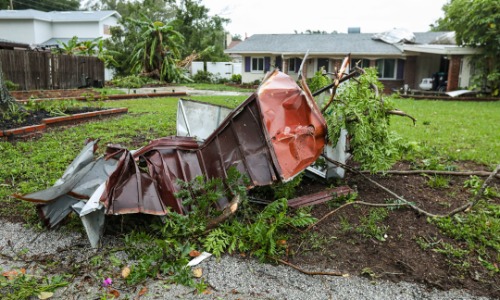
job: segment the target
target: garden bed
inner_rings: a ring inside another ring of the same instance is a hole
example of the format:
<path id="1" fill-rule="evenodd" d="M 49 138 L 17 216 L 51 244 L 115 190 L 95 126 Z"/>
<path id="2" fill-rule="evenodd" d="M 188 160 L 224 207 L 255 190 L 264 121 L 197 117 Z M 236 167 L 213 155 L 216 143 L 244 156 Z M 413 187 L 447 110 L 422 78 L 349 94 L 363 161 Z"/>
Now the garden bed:
<path id="1" fill-rule="evenodd" d="M 52 116 L 49 112 L 42 110 L 29 113 L 25 118 L 23 122 L 14 122 L 11 120 L 4 119 L 0 120 L 0 140 L 14 140 L 31 138 L 40 134 L 48 127 L 52 127 L 77 123 L 84 122 L 89 120 L 124 114 L 128 112 L 128 108 L 119 108 L 103 109 L 91 107 L 84 107 L 76 109 L 68 110 L 67 115 L 57 116 Z"/>

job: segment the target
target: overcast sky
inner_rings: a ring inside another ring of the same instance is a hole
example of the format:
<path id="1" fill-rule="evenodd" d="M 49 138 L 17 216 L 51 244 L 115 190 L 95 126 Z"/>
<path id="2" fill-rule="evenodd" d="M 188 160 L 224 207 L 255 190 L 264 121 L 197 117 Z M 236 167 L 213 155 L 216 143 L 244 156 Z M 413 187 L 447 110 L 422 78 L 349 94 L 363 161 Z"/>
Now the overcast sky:
<path id="1" fill-rule="evenodd" d="M 305 0 L 301 1 L 279 0 L 202 0 L 202 4 L 210 9 L 210 15 L 218 15 L 232 20 L 227 26 L 227 30 L 232 34 L 238 34 L 243 37 L 261 33 L 293 33 L 296 29 L 299 33 L 308 30 L 323 30 L 329 33 L 335 31 L 346 34 L 348 27 L 360 27 L 362 33 L 370 33 L 387 31 L 393 28 L 405 28 L 415 32 L 423 32 L 431 30 L 429 25 L 443 15 L 442 7 L 448 0 Z"/>

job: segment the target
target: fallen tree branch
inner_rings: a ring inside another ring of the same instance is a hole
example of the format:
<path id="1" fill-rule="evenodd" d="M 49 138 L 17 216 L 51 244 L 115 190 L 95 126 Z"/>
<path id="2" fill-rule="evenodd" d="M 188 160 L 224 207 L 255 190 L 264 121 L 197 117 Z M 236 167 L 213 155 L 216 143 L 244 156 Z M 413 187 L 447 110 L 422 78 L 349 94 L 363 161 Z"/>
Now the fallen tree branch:
<path id="1" fill-rule="evenodd" d="M 449 215 L 452 216 L 459 212 L 471 209 L 472 207 L 476 205 L 484 194 L 485 189 L 488 187 L 490 181 L 496 176 L 497 176 L 500 171 L 500 163 L 495 169 L 483 183 L 483 184 L 478 192 L 473 199 L 466 204 L 450 212 Z"/>
<path id="2" fill-rule="evenodd" d="M 240 203 L 241 203 L 241 199 L 240 195 L 237 194 L 233 199 L 226 207 L 222 212 L 222 214 L 211 220 L 207 223 L 207 225 L 206 229 L 209 230 L 214 228 L 226 220 L 236 212 Z"/>
<path id="3" fill-rule="evenodd" d="M 413 116 L 409 115 L 406 113 L 400 110 L 389 110 L 391 111 L 386 111 L 386 114 L 393 115 L 403 116 L 406 117 L 410 118 L 413 122 L 414 127 L 415 126 L 417 121 Z"/>
<path id="4" fill-rule="evenodd" d="M 493 172 L 481 171 L 452 171 L 430 170 L 389 170 L 387 171 L 381 171 L 373 173 L 369 171 L 360 171 L 361 173 L 366 174 L 380 174 L 403 175 L 418 175 L 422 174 L 433 175 L 441 175 L 464 176 L 479 176 L 483 177 L 490 176 Z M 495 177 L 500 179 L 500 174 L 496 174 Z"/>
<path id="5" fill-rule="evenodd" d="M 498 165 L 488 178 L 483 184 L 480 191 L 476 197 L 471 201 L 464 205 L 453 210 L 448 213 L 443 215 L 439 214 L 434 214 L 426 211 L 422 209 L 400 196 L 362 173 L 361 172 L 351 168 L 348 166 L 339 162 L 333 160 L 325 156 L 323 156 L 326 160 L 350 172 L 360 175 L 373 184 L 395 197 L 407 206 L 420 213 L 429 217 L 438 218 L 450 217 L 456 214 L 472 207 L 479 201 L 481 196 L 483 195 L 484 191 L 493 177 L 500 171 L 500 165 Z"/>
<path id="6" fill-rule="evenodd" d="M 291 267 L 302 273 L 309 275 L 318 275 L 337 276 L 347 277 L 350 275 L 348 274 L 337 272 L 330 272 L 314 271 L 310 271 L 304 270 L 299 267 L 295 265 L 278 258 L 271 258 L 283 264 Z"/>

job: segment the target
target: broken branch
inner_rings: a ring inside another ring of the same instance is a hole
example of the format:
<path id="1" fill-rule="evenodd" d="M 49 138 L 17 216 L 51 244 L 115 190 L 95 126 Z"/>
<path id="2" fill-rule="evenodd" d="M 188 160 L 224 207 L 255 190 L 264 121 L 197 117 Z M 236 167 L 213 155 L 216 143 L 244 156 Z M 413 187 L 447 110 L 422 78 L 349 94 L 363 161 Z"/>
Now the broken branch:
<path id="1" fill-rule="evenodd" d="M 236 195 L 233 199 L 228 205 L 222 212 L 222 214 L 213 219 L 208 222 L 206 229 L 209 230 L 214 228 L 226 220 L 236 212 L 240 203 L 241 203 L 241 199 L 240 195 Z"/>
<path id="2" fill-rule="evenodd" d="M 479 191 L 475 196 L 472 201 L 470 201 L 466 204 L 454 210 L 449 213 L 449 216 L 452 216 L 462 211 L 468 210 L 469 209 L 476 205 L 484 194 L 485 189 L 486 189 L 489 184 L 489 183 L 500 171 L 500 164 L 499 164 L 483 183 Z"/>
<path id="3" fill-rule="evenodd" d="M 380 174 L 403 175 L 418 175 L 422 174 L 433 175 L 441 175 L 464 176 L 480 176 L 484 177 L 489 176 L 493 173 L 492 172 L 482 171 L 451 171 L 429 170 L 390 170 L 384 171 L 375 172 L 375 174 Z M 359 171 L 364 174 L 373 173 L 369 171 Z M 500 174 L 496 174 L 495 177 L 500 179 Z"/>
<path id="4" fill-rule="evenodd" d="M 395 115 L 402 116 L 410 118 L 413 122 L 413 123 L 415 127 L 416 123 L 417 120 L 413 117 L 402 111 L 398 110 L 392 110 L 385 112 L 390 115 Z"/>
<path id="5" fill-rule="evenodd" d="M 346 165 L 339 162 L 333 160 L 325 156 L 323 156 L 326 160 L 350 172 L 360 175 L 373 184 L 395 197 L 399 200 L 402 201 L 401 205 L 403 204 L 426 216 L 436 218 L 440 218 L 449 217 L 472 207 L 477 204 L 484 192 L 484 191 L 493 177 L 500 171 L 500 165 L 498 165 L 488 178 L 483 184 L 480 191 L 476 197 L 471 201 L 464 205 L 453 210 L 448 213 L 443 215 L 430 213 L 416 206 L 382 185 L 360 172 L 351 168 Z"/>
<path id="6" fill-rule="evenodd" d="M 271 258 L 283 264 L 291 267 L 302 273 L 309 275 L 319 275 L 336 276 L 348 277 L 348 274 L 346 274 L 338 272 L 330 272 L 314 271 L 310 271 L 304 270 L 297 266 L 291 263 L 290 263 L 278 258 Z"/>

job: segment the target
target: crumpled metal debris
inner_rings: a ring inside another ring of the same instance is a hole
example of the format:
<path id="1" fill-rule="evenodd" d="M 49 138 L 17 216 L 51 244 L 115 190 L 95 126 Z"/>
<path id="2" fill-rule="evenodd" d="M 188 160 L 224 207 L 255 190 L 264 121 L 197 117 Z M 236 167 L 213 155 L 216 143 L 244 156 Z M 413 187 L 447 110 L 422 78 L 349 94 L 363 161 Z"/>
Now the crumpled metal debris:
<path id="1" fill-rule="evenodd" d="M 107 146 L 105 155 L 94 160 L 97 141 L 89 142 L 54 186 L 46 190 L 16 197 L 21 199 L 39 203 L 40 215 L 50 227 L 56 226 L 72 211 L 77 212 L 81 218 L 92 246 L 97 247 L 104 224 L 104 215 L 140 213 L 164 216 L 171 210 L 182 214 L 189 211 L 175 195 L 182 189 L 177 180 L 188 182 L 200 175 L 210 178 L 227 178 L 227 170 L 233 167 L 250 179 L 250 187 L 270 184 L 279 181 L 288 181 L 314 162 L 322 154 L 326 135 L 326 123 L 303 78 L 302 90 L 290 76 L 276 70 L 268 74 L 257 91 L 229 114 L 203 142 L 198 142 L 192 137 L 166 137 L 151 141 L 148 145 L 135 151 L 131 151 L 116 145 Z M 223 209 L 229 202 L 225 197 L 216 202 L 219 209 Z M 148 168 L 146 173 L 142 167 Z"/>

